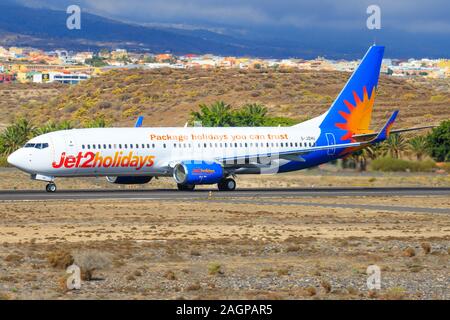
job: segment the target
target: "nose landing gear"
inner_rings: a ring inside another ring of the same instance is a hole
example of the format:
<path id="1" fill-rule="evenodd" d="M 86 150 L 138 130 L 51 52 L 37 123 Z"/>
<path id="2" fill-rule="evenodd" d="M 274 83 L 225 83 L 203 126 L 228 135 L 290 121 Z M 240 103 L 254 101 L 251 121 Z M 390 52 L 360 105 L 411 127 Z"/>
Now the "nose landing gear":
<path id="1" fill-rule="evenodd" d="M 49 192 L 53 193 L 56 192 L 57 188 L 56 184 L 52 182 L 50 184 L 49 182 L 46 186 L 46 191 Z"/>

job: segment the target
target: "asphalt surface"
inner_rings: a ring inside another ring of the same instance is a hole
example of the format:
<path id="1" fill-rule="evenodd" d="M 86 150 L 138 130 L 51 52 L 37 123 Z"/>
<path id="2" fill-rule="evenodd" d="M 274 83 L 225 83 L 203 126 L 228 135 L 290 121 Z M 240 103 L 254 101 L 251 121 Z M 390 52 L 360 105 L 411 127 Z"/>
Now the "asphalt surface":
<path id="1" fill-rule="evenodd" d="M 39 190 L 0 190 L 0 201 L 29 200 L 77 200 L 100 199 L 165 199 L 170 200 L 183 199 L 204 199 L 209 197 L 210 193 L 213 197 L 224 199 L 245 197 L 267 198 L 304 197 L 338 197 L 345 196 L 352 197 L 375 196 L 389 197 L 390 196 L 450 196 L 450 188 L 426 188 L 409 187 L 405 188 L 293 188 L 265 189 L 261 188 L 255 189 L 240 189 L 230 192 L 220 192 L 216 189 L 206 189 L 191 191 L 180 191 L 172 189 L 152 189 L 114 190 L 59 190 L 54 193 L 49 193 Z"/>
<path id="2" fill-rule="evenodd" d="M 399 205 L 353 204 L 347 199 L 357 197 L 380 197 L 423 196 L 450 196 L 450 188 L 313 188 L 299 188 L 295 189 L 289 188 L 278 189 L 241 189 L 231 192 L 220 192 L 215 189 L 190 191 L 180 191 L 171 189 L 123 190 L 63 190 L 52 193 L 36 190 L 12 191 L 0 191 L 0 201 L 23 201 L 46 200 L 158 200 L 180 202 L 203 202 L 230 203 L 238 205 L 255 204 L 271 206 L 290 205 L 329 208 L 342 208 L 402 212 L 412 212 L 434 214 L 450 214 L 450 209 L 441 207 L 413 207 L 404 202 Z M 325 197 L 344 197 L 342 203 L 324 203 L 309 201 L 298 201 L 303 198 Z"/>

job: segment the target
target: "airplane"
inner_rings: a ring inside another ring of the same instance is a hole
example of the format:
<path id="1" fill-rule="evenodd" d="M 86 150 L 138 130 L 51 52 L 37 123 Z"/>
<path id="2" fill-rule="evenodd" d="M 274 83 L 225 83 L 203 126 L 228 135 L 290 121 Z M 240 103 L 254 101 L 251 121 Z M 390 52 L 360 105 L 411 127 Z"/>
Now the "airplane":
<path id="1" fill-rule="evenodd" d="M 116 184 L 144 184 L 156 177 L 172 177 L 180 190 L 191 191 L 198 185 L 216 185 L 220 191 L 231 191 L 236 189 L 235 176 L 242 174 L 262 174 L 279 173 L 300 170 L 345 157 L 353 152 L 386 140 L 390 134 L 423 129 L 431 126 L 391 130 L 399 110 L 394 111 L 383 127 L 377 131 L 369 129 L 384 50 L 384 46 L 372 45 L 368 50 L 340 93 L 326 112 L 310 120 L 288 127 L 142 127 L 143 118 L 139 117 L 134 128 L 97 128 L 62 130 L 41 135 L 33 138 L 7 158 L 9 164 L 29 174 L 32 179 L 47 182 L 46 191 L 56 192 L 55 177 L 66 177 L 105 176 L 108 182 Z"/>

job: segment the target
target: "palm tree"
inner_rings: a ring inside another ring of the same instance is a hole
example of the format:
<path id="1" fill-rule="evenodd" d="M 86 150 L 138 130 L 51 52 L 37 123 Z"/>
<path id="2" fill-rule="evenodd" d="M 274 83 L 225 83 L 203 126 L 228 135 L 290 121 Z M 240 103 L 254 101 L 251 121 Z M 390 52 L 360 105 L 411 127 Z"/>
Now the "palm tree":
<path id="1" fill-rule="evenodd" d="M 230 126 L 234 124 L 230 105 L 226 104 L 222 101 L 217 101 L 209 106 L 204 104 L 199 105 L 201 111 L 197 112 L 191 111 L 191 122 L 201 122 L 203 126 L 208 127 L 221 127 Z"/>
<path id="2" fill-rule="evenodd" d="M 421 161 L 424 155 L 428 154 L 428 145 L 427 140 L 425 136 L 418 136 L 411 138 L 408 142 L 408 148 L 411 153 L 415 155 L 417 160 Z"/>
<path id="3" fill-rule="evenodd" d="M 21 147 L 30 139 L 36 134 L 36 129 L 28 120 L 21 118 L 11 125 L 5 129 L 5 131 L 1 134 L 2 154 L 4 155 L 8 155 Z"/>
<path id="4" fill-rule="evenodd" d="M 243 108 L 235 113 L 236 125 L 241 126 L 264 126 L 267 112 L 267 108 L 262 105 L 257 103 L 252 104 L 247 104 L 243 106 Z"/>
<path id="5" fill-rule="evenodd" d="M 103 116 L 99 116 L 101 117 L 98 117 L 86 122 L 84 125 L 85 127 L 90 128 L 103 128 L 108 126 L 107 122 Z M 70 124 L 66 124 L 69 126 L 70 126 Z"/>
<path id="6" fill-rule="evenodd" d="M 57 123 L 53 121 L 48 122 L 43 126 L 36 129 L 36 135 L 40 135 L 55 131 L 72 129 L 73 127 L 71 122 L 66 120 L 60 123 Z"/>
<path id="7" fill-rule="evenodd" d="M 401 154 L 407 150 L 408 146 L 407 142 L 404 137 L 398 134 L 393 134 L 379 146 L 381 150 L 383 155 L 387 155 L 391 157 L 396 159 L 400 158 Z"/>
<path id="8" fill-rule="evenodd" d="M 360 171 L 366 171 L 367 167 L 367 163 L 368 159 L 375 159 L 377 155 L 376 154 L 375 148 L 373 146 L 369 146 L 362 149 L 356 151 L 352 153 L 350 157 L 353 161 Z"/>

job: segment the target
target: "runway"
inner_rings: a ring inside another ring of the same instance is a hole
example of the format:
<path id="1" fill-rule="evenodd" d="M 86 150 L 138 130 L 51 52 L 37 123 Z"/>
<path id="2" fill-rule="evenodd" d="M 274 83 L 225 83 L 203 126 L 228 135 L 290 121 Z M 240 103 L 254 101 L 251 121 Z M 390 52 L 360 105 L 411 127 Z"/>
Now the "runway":
<path id="1" fill-rule="evenodd" d="M 220 192 L 215 189 L 205 189 L 193 191 L 180 191 L 172 189 L 154 189 L 114 190 L 103 189 L 77 190 L 60 190 L 54 193 L 48 193 L 44 191 L 36 190 L 0 190 L 0 201 L 41 200 L 88 200 L 123 199 L 162 200 L 191 200 L 206 199 L 211 196 L 220 199 L 247 198 L 270 198 L 303 197 L 358 197 L 373 196 L 380 197 L 403 196 L 450 196 L 450 188 L 407 187 L 405 188 L 358 188 L 274 188 L 266 189 L 262 188 L 254 189 L 240 189 L 230 192 Z"/>
<path id="2" fill-rule="evenodd" d="M 146 189 L 124 190 L 63 190 L 52 193 L 36 190 L 12 191 L 0 191 L 0 201 L 68 201 L 105 200 L 118 201 L 122 200 L 137 201 L 168 201 L 180 203 L 195 202 L 232 204 L 237 206 L 241 205 L 288 206 L 299 206 L 332 208 L 340 208 L 397 212 L 412 212 L 430 214 L 450 214 L 450 209 L 441 206 L 437 203 L 438 207 L 415 207 L 401 202 L 397 205 L 369 204 L 353 204 L 351 200 L 357 197 L 391 197 L 414 196 L 450 196 L 450 188 L 313 188 L 281 188 L 277 189 L 241 189 L 231 192 L 220 192 L 215 189 L 204 189 L 193 191 L 180 191 L 172 189 Z M 310 200 L 318 197 L 337 197 L 343 199 L 338 203 L 328 204 Z"/>

